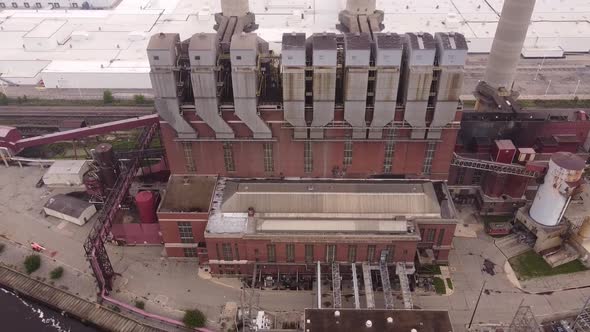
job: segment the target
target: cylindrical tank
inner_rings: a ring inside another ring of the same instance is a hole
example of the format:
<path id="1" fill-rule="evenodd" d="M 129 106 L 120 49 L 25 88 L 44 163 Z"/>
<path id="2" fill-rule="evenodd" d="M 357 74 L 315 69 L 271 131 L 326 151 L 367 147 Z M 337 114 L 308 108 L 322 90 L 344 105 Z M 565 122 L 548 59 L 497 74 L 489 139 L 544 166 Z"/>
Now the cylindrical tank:
<path id="1" fill-rule="evenodd" d="M 580 185 L 580 181 L 585 165 L 585 161 L 579 157 L 569 152 L 558 152 L 553 154 L 549 163 L 547 172 L 544 179 L 544 183 L 540 185 L 530 210 L 530 216 L 537 222 L 543 225 L 550 226 L 554 226 L 559 223 L 574 191 Z"/>
<path id="2" fill-rule="evenodd" d="M 534 8 L 536 0 L 505 0 L 490 53 L 485 75 L 483 80 L 495 88 L 504 87 L 510 91 L 512 85 L 531 18 Z"/>
<path id="3" fill-rule="evenodd" d="M 112 146 L 107 143 L 100 143 L 94 150 L 94 156 L 95 160 L 99 167 L 99 174 L 100 178 L 103 183 L 105 188 L 112 188 L 116 182 L 118 171 L 118 167 Z"/>
<path id="4" fill-rule="evenodd" d="M 135 199 L 136 205 L 139 213 L 140 219 L 142 223 L 156 223 L 156 218 L 155 195 L 150 191 L 142 191 L 136 194 Z"/>

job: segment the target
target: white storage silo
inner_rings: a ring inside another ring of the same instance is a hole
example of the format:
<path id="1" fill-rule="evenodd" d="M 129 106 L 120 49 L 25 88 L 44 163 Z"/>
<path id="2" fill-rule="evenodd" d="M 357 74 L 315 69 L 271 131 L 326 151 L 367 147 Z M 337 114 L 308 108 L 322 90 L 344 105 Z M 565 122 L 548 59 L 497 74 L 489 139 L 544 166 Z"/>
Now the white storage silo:
<path id="1" fill-rule="evenodd" d="M 558 152 L 553 154 L 549 163 L 548 169 L 544 179 L 544 183 L 540 185 L 530 210 L 530 215 L 536 222 L 546 226 L 554 226 L 559 223 L 565 211 L 575 189 L 580 185 L 580 181 L 585 165 L 585 161 L 573 154 L 568 152 Z"/>

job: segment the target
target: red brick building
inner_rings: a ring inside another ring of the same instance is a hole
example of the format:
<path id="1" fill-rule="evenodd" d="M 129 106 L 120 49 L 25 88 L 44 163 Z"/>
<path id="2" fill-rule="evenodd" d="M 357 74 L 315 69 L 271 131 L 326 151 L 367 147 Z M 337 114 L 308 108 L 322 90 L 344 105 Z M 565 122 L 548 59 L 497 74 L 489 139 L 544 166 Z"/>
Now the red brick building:
<path id="1" fill-rule="evenodd" d="M 313 273 L 315 262 L 364 262 L 377 263 L 383 258 L 390 263 L 399 262 L 413 263 L 417 259 L 423 263 L 447 262 L 456 223 L 456 213 L 444 182 L 393 180 L 252 180 L 189 176 L 172 176 L 158 213 L 167 253 L 173 257 L 199 257 L 200 262 L 208 262 L 213 274 L 251 274 L 256 263 L 261 273 Z"/>
<path id="2" fill-rule="evenodd" d="M 218 174 L 231 177 L 328 177 L 365 178 L 382 174 L 404 178 L 428 178 L 444 180 L 448 178 L 449 168 L 460 124 L 461 110 L 456 110 L 455 121 L 443 128 L 440 139 L 410 139 L 411 130 L 403 124 L 404 108 L 398 108 L 391 128 L 385 129 L 384 139 L 351 139 L 352 128 L 346 129 L 342 110 L 336 110 L 333 124 L 324 128 L 325 137 L 321 139 L 294 139 L 293 129 L 283 118 L 283 112 L 279 110 L 266 110 L 260 108 L 261 118 L 271 127 L 272 139 L 253 139 L 251 132 L 245 124 L 230 111 L 222 111 L 222 115 L 232 128 L 236 135 L 235 139 L 221 140 L 215 138 L 215 134 L 195 113 L 185 110 L 184 117 L 198 133 L 198 139 L 182 139 L 177 137 L 177 133 L 165 122 L 161 122 L 161 133 L 172 174 Z"/>

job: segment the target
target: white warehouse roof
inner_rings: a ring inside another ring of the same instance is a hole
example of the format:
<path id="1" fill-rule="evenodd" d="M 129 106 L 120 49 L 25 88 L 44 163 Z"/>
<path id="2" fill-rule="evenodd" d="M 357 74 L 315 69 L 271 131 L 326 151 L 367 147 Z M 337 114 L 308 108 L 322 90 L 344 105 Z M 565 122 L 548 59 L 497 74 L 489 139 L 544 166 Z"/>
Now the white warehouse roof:
<path id="1" fill-rule="evenodd" d="M 59 80 L 73 80 L 69 77 L 61 77 L 55 73 L 65 71 L 58 68 L 70 67 L 72 72 L 86 73 L 80 81 L 92 84 L 87 73 L 124 74 L 136 75 L 139 71 L 144 79 L 140 83 L 135 76 L 129 80 L 130 88 L 149 87 L 148 64 L 145 50 L 150 36 L 159 32 L 178 32 L 184 40 L 198 32 L 213 32 L 214 19 L 212 14 L 220 11 L 220 3 L 216 0 L 173 0 L 161 1 L 139 0 L 123 0 L 116 8 L 111 10 L 91 10 L 71 9 L 39 10 L 7 9 L 0 12 L 0 73 L 5 80 L 20 84 L 35 84 L 41 79 L 59 84 Z M 385 30 L 399 33 L 424 31 L 433 33 L 439 31 L 453 31 L 463 33 L 468 40 L 470 52 L 484 53 L 489 51 L 504 0 L 407 0 L 403 1 L 377 0 L 377 8 L 385 12 Z M 590 3 L 586 0 L 537 0 L 524 51 L 537 55 L 552 52 L 558 49 L 568 52 L 587 52 L 590 48 Z M 336 32 L 335 26 L 338 22 L 338 12 L 344 8 L 345 0 L 316 1 L 312 0 L 250 0 L 250 9 L 256 16 L 256 21 L 260 27 L 256 32 L 269 43 L 272 50 L 279 51 L 282 32 L 305 32 L 308 36 L 315 32 Z M 50 42 L 33 50 L 25 48 L 26 39 L 32 37 L 39 38 L 54 38 L 57 44 Z M 138 71 L 131 71 L 129 66 L 120 64 L 133 64 Z M 54 37 L 61 32 L 67 35 Z M 104 64 L 97 68 L 96 63 Z"/>

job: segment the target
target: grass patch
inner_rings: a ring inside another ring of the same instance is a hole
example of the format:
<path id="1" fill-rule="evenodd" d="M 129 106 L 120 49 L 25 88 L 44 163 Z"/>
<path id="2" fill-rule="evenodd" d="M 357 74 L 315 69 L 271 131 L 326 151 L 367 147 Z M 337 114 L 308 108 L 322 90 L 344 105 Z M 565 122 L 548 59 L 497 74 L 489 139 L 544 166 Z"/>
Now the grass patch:
<path id="1" fill-rule="evenodd" d="M 450 278 L 446 278 L 447 287 L 452 290 L 453 288 L 453 284 L 451 279 Z"/>
<path id="2" fill-rule="evenodd" d="M 440 266 L 438 265 L 422 265 L 417 268 L 417 273 L 419 274 L 434 275 L 441 274 Z"/>
<path id="3" fill-rule="evenodd" d="M 23 264 L 24 264 L 27 274 L 30 274 L 35 271 L 39 269 L 41 265 L 41 258 L 39 255 L 33 254 L 26 257 Z"/>
<path id="4" fill-rule="evenodd" d="M 195 310 L 186 310 L 183 318 L 183 322 L 186 326 L 191 328 L 200 327 L 204 327 L 206 322 L 206 318 L 204 314 L 199 310 L 197 309 L 193 309 Z"/>
<path id="5" fill-rule="evenodd" d="M 145 306 L 145 302 L 141 300 L 135 300 L 135 307 L 140 308 L 138 309 L 144 310 Z"/>
<path id="6" fill-rule="evenodd" d="M 588 270 L 578 259 L 554 268 L 551 268 L 547 262 L 538 254 L 532 250 L 523 253 L 508 260 L 519 279 L 524 280 L 538 277 L 549 276 L 578 272 Z"/>
<path id="7" fill-rule="evenodd" d="M 433 278 L 433 282 L 435 289 L 436 293 L 439 294 L 443 295 L 446 294 L 446 289 L 444 281 L 440 278 L 439 277 L 435 277 Z"/>
<path id="8" fill-rule="evenodd" d="M 103 94 L 103 99 L 69 100 L 71 99 L 51 99 L 33 98 L 25 96 L 13 98 L 14 97 L 8 97 L 4 94 L 0 92 L 0 105 L 11 105 L 34 106 L 153 106 L 154 102 L 153 99 L 149 99 L 142 95 L 135 95 L 143 97 L 135 97 L 131 100 L 127 99 L 116 99 L 111 95 L 111 99 L 107 96 L 106 101 Z"/>
<path id="9" fill-rule="evenodd" d="M 64 270 L 61 266 L 54 269 L 50 272 L 50 278 L 54 280 L 58 279 L 62 277 Z"/>

